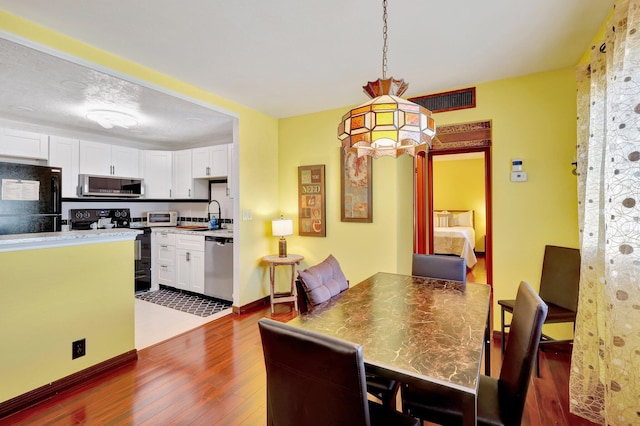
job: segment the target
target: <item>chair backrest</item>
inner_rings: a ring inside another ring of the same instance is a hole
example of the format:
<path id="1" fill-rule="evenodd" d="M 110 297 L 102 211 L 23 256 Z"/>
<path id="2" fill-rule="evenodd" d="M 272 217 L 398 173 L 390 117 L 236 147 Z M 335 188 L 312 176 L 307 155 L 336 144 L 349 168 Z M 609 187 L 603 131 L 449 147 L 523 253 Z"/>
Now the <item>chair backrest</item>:
<path id="1" fill-rule="evenodd" d="M 547 245 L 545 248 L 539 294 L 545 302 L 554 304 L 566 309 L 576 312 L 577 308 L 580 271 L 580 249 L 562 247 Z"/>
<path id="2" fill-rule="evenodd" d="M 361 346 L 337 339 L 300 329 L 265 318 L 258 322 L 264 353 L 267 381 L 267 425 L 370 425 L 366 388 L 364 363 Z"/>
<path id="3" fill-rule="evenodd" d="M 503 410 L 502 417 L 506 424 L 520 424 L 522 416 L 531 374 L 534 365 L 543 325 L 549 308 L 528 283 L 522 281 L 519 286 L 516 297 L 512 321 L 503 362 L 499 376 L 498 389 L 501 410 Z"/>
<path id="4" fill-rule="evenodd" d="M 412 275 L 439 279 L 452 280 L 466 282 L 466 262 L 464 258 L 453 256 L 422 254 L 413 254 L 412 265 Z"/>

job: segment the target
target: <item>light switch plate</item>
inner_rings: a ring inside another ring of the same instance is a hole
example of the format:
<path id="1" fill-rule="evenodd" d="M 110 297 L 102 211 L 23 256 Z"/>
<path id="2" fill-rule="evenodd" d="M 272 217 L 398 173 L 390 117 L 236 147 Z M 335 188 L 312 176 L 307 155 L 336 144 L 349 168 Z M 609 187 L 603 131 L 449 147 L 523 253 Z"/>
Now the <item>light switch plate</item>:
<path id="1" fill-rule="evenodd" d="M 511 175 L 511 181 L 514 182 L 523 182 L 527 181 L 527 173 L 525 172 L 519 171 L 521 172 L 512 172 Z"/>
<path id="2" fill-rule="evenodd" d="M 242 213 L 242 220 L 244 221 L 248 221 L 252 220 L 252 211 L 250 210 L 243 210 Z"/>

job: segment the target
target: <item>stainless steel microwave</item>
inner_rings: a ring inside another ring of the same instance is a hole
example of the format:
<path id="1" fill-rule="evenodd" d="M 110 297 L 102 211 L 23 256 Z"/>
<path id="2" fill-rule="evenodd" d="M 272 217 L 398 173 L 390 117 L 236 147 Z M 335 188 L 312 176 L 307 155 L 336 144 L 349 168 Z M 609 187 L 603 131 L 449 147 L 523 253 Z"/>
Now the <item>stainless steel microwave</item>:
<path id="1" fill-rule="evenodd" d="M 90 196 L 107 197 L 140 197 L 144 195 L 144 182 L 142 178 L 119 177 L 111 176 L 103 176 L 84 174 L 80 174 L 79 178 L 78 195 L 82 197 Z"/>

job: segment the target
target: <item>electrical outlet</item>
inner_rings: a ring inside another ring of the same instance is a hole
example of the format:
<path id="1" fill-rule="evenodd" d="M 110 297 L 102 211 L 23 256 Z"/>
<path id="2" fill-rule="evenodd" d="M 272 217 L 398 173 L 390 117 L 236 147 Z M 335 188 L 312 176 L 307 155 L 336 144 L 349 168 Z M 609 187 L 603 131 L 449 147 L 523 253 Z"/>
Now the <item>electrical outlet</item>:
<path id="1" fill-rule="evenodd" d="M 83 338 L 83 339 L 75 341 L 72 344 L 72 359 L 75 359 L 86 355 L 86 339 Z"/>

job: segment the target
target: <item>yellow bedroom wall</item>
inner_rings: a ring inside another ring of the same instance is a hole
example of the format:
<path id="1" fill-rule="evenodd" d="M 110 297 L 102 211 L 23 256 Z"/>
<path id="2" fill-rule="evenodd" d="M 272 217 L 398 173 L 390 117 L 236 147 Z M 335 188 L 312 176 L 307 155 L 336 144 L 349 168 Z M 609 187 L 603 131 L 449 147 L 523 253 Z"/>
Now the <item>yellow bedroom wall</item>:
<path id="1" fill-rule="evenodd" d="M 519 282 L 523 279 L 538 289 L 544 248 L 546 243 L 577 248 L 578 240 L 576 178 L 571 172 L 576 142 L 576 127 L 575 74 L 572 68 L 477 84 L 477 108 L 434 114 L 437 126 L 483 120 L 492 120 L 493 138 L 492 152 L 494 324 L 499 324 L 499 311 L 496 307 L 496 299 L 514 299 Z M 342 116 L 350 107 L 284 119 L 279 121 L 279 206 L 295 218 L 297 211 L 295 170 L 299 165 L 326 164 L 328 180 L 328 238 L 294 237 L 287 238 L 294 252 L 304 252 L 310 264 L 320 261 L 331 251 L 339 258 L 349 279 L 356 282 L 378 271 L 393 271 L 395 265 L 406 265 L 406 258 L 400 258 L 412 252 L 411 239 L 406 240 L 407 230 L 412 233 L 413 221 L 405 219 L 412 208 L 411 192 L 405 194 L 405 199 L 396 199 L 397 195 L 413 185 L 411 173 L 399 173 L 401 162 L 412 161 L 409 157 L 376 159 L 373 164 L 373 224 L 339 222 L 339 142 L 336 135 L 336 128 Z M 512 158 L 521 158 L 528 177 L 528 182 L 515 183 L 509 180 Z M 405 267 L 398 267 L 397 272 L 406 272 Z"/>
<path id="2" fill-rule="evenodd" d="M 485 252 L 484 238 L 486 234 L 485 184 L 484 179 L 484 158 L 474 158 L 443 160 L 438 160 L 439 156 L 434 156 L 433 169 L 433 186 L 434 210 L 474 210 L 475 246 L 475 252 Z"/>
<path id="3" fill-rule="evenodd" d="M 211 105 L 218 110 L 222 109 L 238 117 L 239 128 L 238 151 L 239 160 L 238 181 L 239 212 L 247 210 L 252 212 L 252 221 L 238 221 L 237 228 L 234 238 L 241 248 L 237 264 L 238 282 L 240 297 L 236 302 L 241 306 L 268 295 L 268 278 L 264 266 L 259 263 L 263 255 L 277 249 L 277 241 L 265 237 L 265 225 L 278 211 L 277 203 L 278 179 L 277 119 L 238 104 L 164 74 L 142 66 L 0 10 L 0 30 L 35 43 L 98 65 Z"/>

